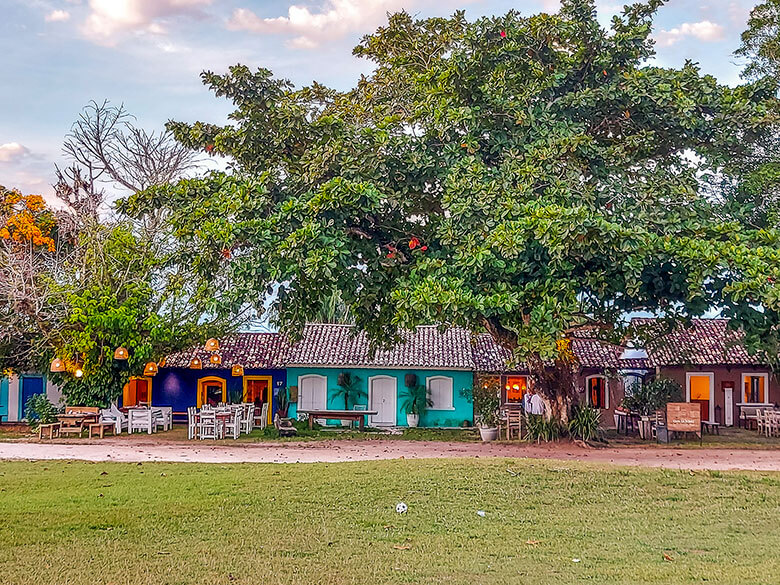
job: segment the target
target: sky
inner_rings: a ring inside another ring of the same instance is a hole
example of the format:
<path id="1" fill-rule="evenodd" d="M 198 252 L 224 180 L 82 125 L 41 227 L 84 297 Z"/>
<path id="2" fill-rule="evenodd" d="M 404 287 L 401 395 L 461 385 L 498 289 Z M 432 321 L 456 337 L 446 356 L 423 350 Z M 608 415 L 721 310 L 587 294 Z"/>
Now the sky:
<path id="1" fill-rule="evenodd" d="M 504 13 L 513 8 L 527 14 L 558 11 L 558 0 L 297 0 L 293 2 L 277 0 L 0 0 L 0 185 L 51 196 L 55 164 L 68 164 L 61 152 L 62 141 L 83 107 L 91 100 L 123 104 L 145 130 L 161 129 L 167 120 L 225 123 L 231 104 L 215 97 L 200 82 L 199 73 L 204 70 L 222 72 L 235 63 L 267 68 L 301 86 L 315 80 L 340 90 L 353 87 L 360 74 L 370 72 L 369 63 L 351 56 L 351 50 L 361 37 L 385 23 L 387 13 L 404 9 L 417 17 L 446 16 L 461 8 L 469 19 Z M 739 84 L 742 65 L 733 56 L 754 0 L 669 0 L 656 17 L 654 32 L 657 65 L 679 67 L 687 58 L 700 64 L 703 71 L 730 85 Z M 622 1 L 599 0 L 599 17 L 605 25 L 622 8 Z"/>

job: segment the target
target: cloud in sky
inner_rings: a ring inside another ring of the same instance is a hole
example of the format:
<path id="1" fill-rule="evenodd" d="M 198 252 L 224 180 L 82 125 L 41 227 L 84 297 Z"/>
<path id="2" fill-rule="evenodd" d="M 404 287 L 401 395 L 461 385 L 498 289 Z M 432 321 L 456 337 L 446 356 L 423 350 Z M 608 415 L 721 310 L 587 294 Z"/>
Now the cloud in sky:
<path id="1" fill-rule="evenodd" d="M 165 34 L 164 22 L 165 18 L 184 16 L 202 16 L 202 9 L 211 4 L 213 0 L 89 0 L 90 11 L 81 28 L 82 33 L 91 40 L 99 44 L 110 45 L 116 44 L 118 35 L 129 32 L 148 32 L 154 34 Z"/>
<path id="2" fill-rule="evenodd" d="M 408 0 L 328 0 L 321 9 L 312 11 L 309 7 L 298 4 L 289 6 L 287 15 L 273 18 L 262 18 L 251 10 L 242 8 L 235 10 L 227 23 L 228 28 L 234 30 L 243 30 L 260 34 L 289 34 L 294 35 L 288 46 L 301 49 L 313 49 L 328 41 L 345 37 L 356 31 L 370 31 L 385 21 L 387 13 L 399 10 L 414 3 Z"/>
<path id="3" fill-rule="evenodd" d="M 69 20 L 70 16 L 70 12 L 63 10 L 53 10 L 45 16 L 45 22 L 60 22 Z"/>
<path id="4" fill-rule="evenodd" d="M 701 41 L 708 42 L 720 41 L 725 38 L 725 28 L 721 25 L 707 20 L 693 23 L 686 22 L 669 30 L 662 30 L 655 35 L 655 39 L 659 46 L 666 47 L 673 45 L 685 37 L 693 37 Z"/>
<path id="5" fill-rule="evenodd" d="M 9 163 L 17 162 L 26 157 L 29 156 L 30 152 L 28 148 L 17 142 L 8 142 L 10 143 L 0 144 L 0 162 Z"/>

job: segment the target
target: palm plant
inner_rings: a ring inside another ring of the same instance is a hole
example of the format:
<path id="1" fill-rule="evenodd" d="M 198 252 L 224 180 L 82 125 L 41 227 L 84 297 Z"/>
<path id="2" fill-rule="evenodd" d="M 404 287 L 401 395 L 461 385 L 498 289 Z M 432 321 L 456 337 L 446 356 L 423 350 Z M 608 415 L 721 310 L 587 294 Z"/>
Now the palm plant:
<path id="1" fill-rule="evenodd" d="M 367 397 L 367 393 L 360 385 L 361 379 L 349 372 L 341 372 L 338 377 L 337 383 L 337 387 L 331 390 L 331 391 L 336 398 L 343 397 L 344 401 L 345 410 L 350 410 L 350 403 L 354 405 L 360 397 Z"/>
<path id="2" fill-rule="evenodd" d="M 433 404 L 429 397 L 426 386 L 418 384 L 407 388 L 398 396 L 402 400 L 401 405 L 401 409 L 408 414 L 422 416 L 428 408 Z"/>

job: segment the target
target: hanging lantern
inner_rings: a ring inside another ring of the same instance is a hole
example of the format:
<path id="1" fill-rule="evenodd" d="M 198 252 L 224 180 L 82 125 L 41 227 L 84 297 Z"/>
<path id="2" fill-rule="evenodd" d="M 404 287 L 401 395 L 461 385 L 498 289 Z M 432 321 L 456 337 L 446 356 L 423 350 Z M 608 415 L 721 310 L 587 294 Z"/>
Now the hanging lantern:
<path id="1" fill-rule="evenodd" d="M 158 372 L 158 367 L 156 363 L 154 362 L 148 362 L 145 367 L 144 372 L 144 376 L 155 376 Z"/>
<path id="2" fill-rule="evenodd" d="M 202 369 L 202 363 L 200 359 L 196 357 L 193 357 L 190 363 L 189 367 L 192 369 Z"/>
<path id="3" fill-rule="evenodd" d="M 165 367 L 166 363 L 167 363 L 166 358 L 164 358 L 158 363 L 158 367 L 163 368 L 161 367 Z"/>
<path id="4" fill-rule="evenodd" d="M 74 372 L 74 376 L 77 378 L 82 378 L 84 374 L 83 369 L 83 365 L 80 363 L 76 363 L 74 367 L 75 367 Z"/>
<path id="5" fill-rule="evenodd" d="M 221 357 L 218 353 L 214 353 L 210 356 L 209 360 L 212 365 L 218 365 L 222 363 Z"/>
<path id="6" fill-rule="evenodd" d="M 234 365 L 232 368 L 232 376 L 237 377 L 242 377 L 244 374 L 244 370 L 243 366 L 239 365 Z"/>
<path id="7" fill-rule="evenodd" d="M 56 358 L 51 362 L 50 369 L 51 372 L 61 373 L 66 371 L 66 367 L 64 362 L 61 358 Z"/>
<path id="8" fill-rule="evenodd" d="M 210 338 L 206 343 L 205 347 L 206 351 L 210 351 L 211 352 L 219 350 L 219 342 L 214 338 Z"/>
<path id="9" fill-rule="evenodd" d="M 128 351 L 125 347 L 121 346 L 115 350 L 114 355 L 114 359 L 117 360 L 127 360 L 129 356 L 129 352 Z"/>

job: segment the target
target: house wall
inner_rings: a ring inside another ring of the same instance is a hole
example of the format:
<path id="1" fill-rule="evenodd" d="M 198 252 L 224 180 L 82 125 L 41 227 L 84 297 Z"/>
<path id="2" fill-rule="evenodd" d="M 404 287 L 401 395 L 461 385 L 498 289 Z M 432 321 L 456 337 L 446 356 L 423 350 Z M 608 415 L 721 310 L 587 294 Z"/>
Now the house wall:
<path id="1" fill-rule="evenodd" d="M 679 383 L 683 389 L 683 396 L 686 396 L 686 373 L 714 373 L 714 409 L 720 408 L 720 417 L 716 409 L 715 416 L 718 423 L 725 424 L 725 393 L 723 387 L 723 382 L 730 382 L 734 383 L 733 410 L 733 422 L 735 427 L 738 423 L 739 409 L 736 404 L 743 401 L 742 373 L 767 373 L 769 382 L 768 389 L 769 393 L 768 402 L 776 404 L 780 401 L 780 382 L 769 368 L 757 366 L 735 366 L 731 367 L 719 366 L 699 366 L 695 367 L 659 367 L 659 376 L 673 379 Z"/>
<path id="2" fill-rule="evenodd" d="M 462 390 L 472 388 L 473 372 L 457 370 L 410 370 L 358 368 L 351 369 L 333 368 L 287 368 L 287 384 L 299 386 L 299 378 L 308 374 L 314 374 L 327 377 L 327 405 L 329 409 L 344 409 L 343 397 L 336 396 L 334 390 L 337 386 L 338 375 L 342 372 L 347 372 L 360 378 L 360 386 L 366 394 L 356 403 L 368 406 L 368 379 L 375 376 L 388 376 L 396 378 L 396 426 L 406 426 L 406 412 L 401 410 L 402 396 L 405 389 L 404 377 L 408 373 L 415 373 L 418 378 L 418 383 L 425 384 L 426 377 L 445 376 L 453 379 L 453 410 L 429 410 L 421 417 L 420 426 L 433 427 L 460 427 L 464 421 L 473 424 L 473 403 L 462 395 Z M 297 415 L 297 404 L 292 404 L 289 413 L 290 418 Z"/>
<path id="3" fill-rule="evenodd" d="M 49 380 L 45 374 L 30 373 L 19 376 L 13 375 L 3 381 L 0 391 L 0 420 L 8 422 L 16 422 L 24 420 L 24 411 L 25 407 L 21 395 L 21 388 L 22 378 L 41 378 L 43 387 L 48 399 L 56 406 L 60 406 L 62 399 L 61 389 Z"/>
<path id="4" fill-rule="evenodd" d="M 197 406 L 198 379 L 209 377 L 217 377 L 226 380 L 226 392 L 229 401 L 231 393 L 238 392 L 243 392 L 243 377 L 233 377 L 230 368 L 209 368 L 200 370 L 187 368 L 160 368 L 158 373 L 153 379 L 151 401 L 154 406 L 172 406 L 174 413 L 186 413 L 188 407 Z M 271 376 L 274 397 L 278 389 L 286 385 L 286 371 L 279 369 L 270 370 L 260 369 L 245 369 L 244 376 Z"/>

